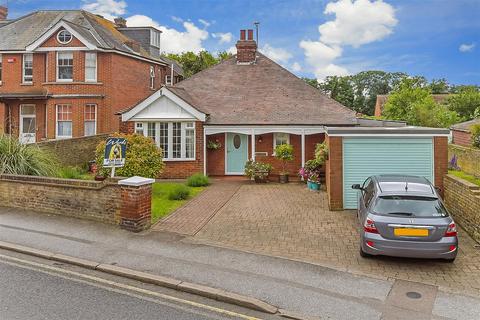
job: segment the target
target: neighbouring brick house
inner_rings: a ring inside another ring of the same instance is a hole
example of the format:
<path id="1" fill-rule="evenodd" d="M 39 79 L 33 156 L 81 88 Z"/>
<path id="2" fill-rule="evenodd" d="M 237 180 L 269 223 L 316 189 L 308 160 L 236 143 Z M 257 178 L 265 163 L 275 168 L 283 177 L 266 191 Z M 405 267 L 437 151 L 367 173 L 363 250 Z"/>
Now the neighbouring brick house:
<path id="1" fill-rule="evenodd" d="M 453 125 L 451 128 L 452 136 L 452 143 L 455 144 L 467 147 L 471 147 L 472 145 L 471 128 L 473 125 L 480 125 L 480 118 L 476 118 L 476 119 L 471 120 Z"/>
<path id="2" fill-rule="evenodd" d="M 5 20 L 7 11 L 5 7 L 0 7 L 0 132 L 17 136 L 23 142 L 28 143 L 51 139 L 63 139 L 119 131 L 119 121 L 115 113 L 146 98 L 166 83 L 173 84 L 180 80 L 182 76 L 181 68 L 160 55 L 160 30 L 151 27 L 135 28 L 133 34 L 122 18 L 116 19 L 115 23 L 85 11 L 78 10 L 64 11 L 66 10 L 38 11 L 10 21 Z"/>
<path id="3" fill-rule="evenodd" d="M 152 138 L 164 151 L 165 169 L 161 177 L 172 178 L 183 178 L 199 171 L 212 176 L 225 175 L 243 175 L 246 160 L 250 159 L 273 164 L 273 176 L 279 173 L 282 164 L 274 157 L 275 146 L 289 142 L 294 148 L 294 159 L 287 167 L 293 177 L 306 161 L 313 158 L 316 144 L 326 141 L 329 147 L 330 157 L 326 164 L 326 180 L 330 209 L 356 208 L 356 193 L 349 187 L 354 183 L 362 183 L 369 175 L 385 173 L 413 174 L 424 176 L 442 188 L 447 168 L 447 142 L 448 130 L 430 128 L 408 127 L 405 123 L 356 119 L 353 111 L 323 94 L 259 52 L 251 30 L 242 30 L 236 46 L 237 55 L 217 65 L 204 70 L 173 86 L 164 86 L 144 100 L 120 112 L 123 132 L 142 134 Z M 215 143 L 218 148 L 211 148 Z"/>

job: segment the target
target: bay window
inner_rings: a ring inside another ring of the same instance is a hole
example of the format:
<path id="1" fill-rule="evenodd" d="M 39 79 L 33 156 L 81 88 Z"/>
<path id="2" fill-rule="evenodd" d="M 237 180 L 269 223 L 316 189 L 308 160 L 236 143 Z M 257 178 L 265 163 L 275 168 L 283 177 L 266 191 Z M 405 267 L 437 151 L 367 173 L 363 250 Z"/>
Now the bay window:
<path id="1" fill-rule="evenodd" d="M 57 104 L 56 107 L 56 113 L 57 117 L 56 118 L 57 122 L 56 129 L 56 139 L 72 138 L 72 109 L 71 105 L 67 104 Z"/>
<path id="2" fill-rule="evenodd" d="M 163 154 L 164 160 L 170 161 L 179 160 L 195 160 L 195 126 L 194 122 L 137 122 L 135 125 L 135 132 L 151 138 L 155 143 L 159 147 L 163 150 Z"/>
<path id="3" fill-rule="evenodd" d="M 58 52 L 57 55 L 57 81 L 62 82 L 69 82 L 73 81 L 73 53 L 71 52 Z"/>
<path id="4" fill-rule="evenodd" d="M 33 80 L 33 54 L 29 53 L 25 54 L 23 54 L 22 75 L 22 83 L 32 84 Z"/>

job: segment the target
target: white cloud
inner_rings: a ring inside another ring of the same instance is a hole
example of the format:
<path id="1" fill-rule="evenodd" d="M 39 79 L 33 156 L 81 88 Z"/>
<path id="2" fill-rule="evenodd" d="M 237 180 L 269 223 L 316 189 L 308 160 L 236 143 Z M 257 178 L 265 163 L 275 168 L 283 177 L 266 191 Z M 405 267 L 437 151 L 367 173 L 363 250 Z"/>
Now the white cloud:
<path id="1" fill-rule="evenodd" d="M 232 42 L 233 34 L 229 32 L 227 33 L 222 33 L 218 32 L 220 33 L 213 33 L 212 36 L 214 38 L 218 38 L 219 40 L 219 44 L 228 43 Z"/>
<path id="2" fill-rule="evenodd" d="M 202 24 L 203 24 L 205 28 L 208 28 L 211 24 L 211 23 L 203 19 L 199 19 L 198 21 Z"/>
<path id="3" fill-rule="evenodd" d="M 228 53 L 235 55 L 237 52 L 236 46 L 232 46 L 230 47 L 225 51 Z"/>
<path id="4" fill-rule="evenodd" d="M 475 43 L 470 43 L 472 44 L 461 44 L 459 48 L 459 51 L 462 52 L 469 52 L 474 50 L 472 49 L 474 49 L 476 45 Z"/>
<path id="5" fill-rule="evenodd" d="M 172 16 L 171 19 L 176 22 L 181 23 L 182 23 L 185 21 L 181 18 L 176 16 Z"/>
<path id="6" fill-rule="evenodd" d="M 93 1 L 89 0 L 83 0 L 84 4 L 81 9 L 100 15 L 107 19 L 112 20 L 116 17 L 125 13 L 127 5 L 126 1 L 120 0 L 97 0 Z"/>
<path id="7" fill-rule="evenodd" d="M 175 29 L 162 26 L 148 16 L 142 15 L 135 15 L 130 17 L 126 18 L 128 26 L 134 27 L 137 26 L 152 26 L 162 31 L 161 40 L 161 51 L 168 53 L 179 53 L 187 51 L 199 52 L 204 49 L 201 42 L 205 40 L 209 37 L 209 32 L 196 26 L 193 22 L 187 21 L 183 22 L 184 31 L 179 31 Z"/>
<path id="8" fill-rule="evenodd" d="M 340 58 L 343 52 L 342 47 L 349 45 L 356 48 L 362 45 L 383 39 L 393 32 L 393 28 L 398 22 L 395 16 L 395 10 L 391 5 L 380 0 L 338 0 L 340 1 L 327 3 L 324 13 L 335 15 L 335 19 L 318 26 L 320 36 L 318 41 L 303 40 L 298 44 L 304 51 L 307 63 L 313 67 L 315 76 L 320 80 L 329 75 L 344 75 L 348 74 L 348 70 L 344 67 L 335 64 L 334 60 Z"/>
<path id="9" fill-rule="evenodd" d="M 292 54 L 286 50 L 282 48 L 275 48 L 268 44 L 266 44 L 261 48 L 259 50 L 260 52 L 266 55 L 266 56 L 280 64 L 282 64 L 286 63 L 292 58 Z"/>
<path id="10" fill-rule="evenodd" d="M 294 62 L 291 67 L 291 70 L 294 72 L 300 72 L 302 69 L 301 65 L 297 62 Z"/>

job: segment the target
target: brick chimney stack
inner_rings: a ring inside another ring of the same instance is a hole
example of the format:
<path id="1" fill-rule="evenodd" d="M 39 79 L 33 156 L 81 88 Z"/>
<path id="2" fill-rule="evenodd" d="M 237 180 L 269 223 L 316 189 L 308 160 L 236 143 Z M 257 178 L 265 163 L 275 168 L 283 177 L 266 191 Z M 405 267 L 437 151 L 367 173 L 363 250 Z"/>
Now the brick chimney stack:
<path id="1" fill-rule="evenodd" d="M 5 6 L 0 6 L 0 21 L 2 20 L 6 20 L 8 15 L 8 8 Z"/>
<path id="2" fill-rule="evenodd" d="M 119 17 L 114 19 L 114 22 L 117 28 L 125 28 L 127 27 L 127 23 L 126 19 L 122 17 Z"/>
<path id="3" fill-rule="evenodd" d="M 247 30 L 240 30 L 240 40 L 236 43 L 237 53 L 237 63 L 242 64 L 251 64 L 255 63 L 256 59 L 257 44 L 253 38 L 253 29 Z"/>

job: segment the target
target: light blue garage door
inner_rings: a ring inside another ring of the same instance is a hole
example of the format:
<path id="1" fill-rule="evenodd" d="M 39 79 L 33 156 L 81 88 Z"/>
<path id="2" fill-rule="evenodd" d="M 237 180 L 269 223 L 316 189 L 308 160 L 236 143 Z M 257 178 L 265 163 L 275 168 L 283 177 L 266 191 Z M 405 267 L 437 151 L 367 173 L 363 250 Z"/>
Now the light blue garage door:
<path id="1" fill-rule="evenodd" d="M 433 182 L 433 144 L 431 138 L 353 138 L 343 137 L 343 181 L 344 195 L 343 199 L 345 209 L 357 209 L 357 191 L 350 188 L 352 184 L 362 184 L 366 178 L 372 175 L 383 174 L 406 174 L 423 176 Z"/>

